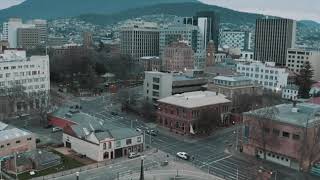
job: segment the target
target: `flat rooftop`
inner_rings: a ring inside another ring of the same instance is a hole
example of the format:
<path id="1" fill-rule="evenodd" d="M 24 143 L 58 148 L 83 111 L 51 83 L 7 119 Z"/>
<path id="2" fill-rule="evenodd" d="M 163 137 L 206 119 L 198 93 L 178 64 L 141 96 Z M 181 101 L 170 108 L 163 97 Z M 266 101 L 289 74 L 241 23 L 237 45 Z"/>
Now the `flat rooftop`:
<path id="1" fill-rule="evenodd" d="M 277 110 L 278 112 L 273 120 L 276 121 L 301 127 L 307 127 L 305 126 L 311 127 L 315 125 L 320 123 L 320 105 L 309 103 L 300 103 L 296 105 L 297 111 L 298 112 L 292 112 L 293 104 L 282 104 L 274 106 Z M 265 108 L 261 108 L 263 109 L 259 109 L 252 111 L 250 111 L 243 114 L 245 115 L 255 115 L 263 113 L 267 109 Z"/>
<path id="2" fill-rule="evenodd" d="M 0 135 L 1 139 L 0 140 L 2 141 L 14 139 L 27 136 L 31 135 L 31 133 L 17 128 L 13 128 L 11 129 L 0 131 Z"/>
<path id="3" fill-rule="evenodd" d="M 181 107 L 189 108 L 193 108 L 207 106 L 217 104 L 226 103 L 230 103 L 231 101 L 227 99 L 225 95 L 221 94 L 216 95 L 216 92 L 206 91 L 194 91 L 196 92 L 191 92 L 180 94 L 178 94 L 161 99 L 157 102 L 169 104 Z"/>
<path id="4" fill-rule="evenodd" d="M 213 79 L 216 80 L 220 80 L 233 82 L 244 81 L 251 81 L 251 79 L 249 77 L 241 75 L 231 75 L 229 76 L 218 76 Z"/>

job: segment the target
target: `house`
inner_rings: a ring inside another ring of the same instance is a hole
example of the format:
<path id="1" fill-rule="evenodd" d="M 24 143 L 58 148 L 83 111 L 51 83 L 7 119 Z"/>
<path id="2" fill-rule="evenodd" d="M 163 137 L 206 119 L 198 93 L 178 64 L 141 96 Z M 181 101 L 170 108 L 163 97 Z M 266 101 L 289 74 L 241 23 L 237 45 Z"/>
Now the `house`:
<path id="1" fill-rule="evenodd" d="M 206 91 L 195 91 L 171 96 L 158 100 L 159 105 L 157 112 L 157 122 L 159 125 L 169 129 L 173 132 L 178 133 L 182 135 L 192 135 L 196 134 L 197 130 L 197 121 L 201 116 L 202 113 L 206 111 L 212 111 L 218 113 L 222 117 L 228 113 L 231 105 L 231 101 L 227 99 L 225 95 L 214 92 Z"/>
<path id="2" fill-rule="evenodd" d="M 108 120 L 101 119 L 82 112 L 78 109 L 70 108 L 61 108 L 49 115 L 49 124 L 63 128 L 63 142 L 64 146 L 73 150 L 81 155 L 85 156 L 93 160 L 97 161 L 101 161 L 113 159 L 121 157 L 126 156 L 131 152 L 142 152 L 144 147 L 144 138 L 142 134 L 132 129 L 128 128 L 120 128 L 104 122 L 108 122 Z"/>
<path id="3" fill-rule="evenodd" d="M 298 170 L 302 169 L 307 171 L 309 163 L 311 165 L 319 161 L 320 157 L 319 153 L 320 149 L 318 144 L 319 140 L 320 125 L 320 105 L 308 103 L 301 103 L 297 104 L 282 104 L 271 107 L 269 107 L 247 112 L 243 114 L 243 124 L 244 122 L 242 140 L 243 152 L 247 154 L 261 158 L 264 158 L 268 161 Z"/>
<path id="4" fill-rule="evenodd" d="M 297 100 L 298 98 L 299 87 L 295 85 L 289 85 L 285 87 L 282 90 L 282 98 L 284 99 L 293 100 Z"/>

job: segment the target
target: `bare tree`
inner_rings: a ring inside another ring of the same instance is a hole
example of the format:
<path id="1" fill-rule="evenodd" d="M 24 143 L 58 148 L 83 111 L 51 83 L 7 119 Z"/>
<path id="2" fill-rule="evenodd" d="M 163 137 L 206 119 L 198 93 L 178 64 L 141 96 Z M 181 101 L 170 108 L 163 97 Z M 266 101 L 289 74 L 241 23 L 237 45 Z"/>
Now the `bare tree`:
<path id="1" fill-rule="evenodd" d="M 251 125 L 253 130 L 253 134 L 252 136 L 255 143 L 259 145 L 259 146 L 263 151 L 263 159 L 266 160 L 266 150 L 268 145 L 276 145 L 277 136 L 276 138 L 273 133 L 271 136 L 271 130 L 273 125 L 273 121 L 276 120 L 276 117 L 279 112 L 279 111 L 276 107 L 272 106 L 273 107 L 268 107 L 256 110 L 251 114 L 255 121 L 251 121 Z"/>
<path id="2" fill-rule="evenodd" d="M 303 130 L 303 134 L 301 139 L 300 156 L 300 168 L 306 172 L 304 177 L 306 178 L 304 179 L 308 179 L 308 174 L 314 164 L 315 163 L 320 160 L 320 124 L 313 124 L 309 123 L 310 116 L 306 121 L 306 125 Z"/>
<path id="3" fill-rule="evenodd" d="M 196 125 L 196 132 L 199 134 L 209 134 L 221 124 L 221 116 L 219 112 L 218 111 L 210 110 L 206 110 L 200 113 L 200 118 L 197 120 Z"/>
<path id="4" fill-rule="evenodd" d="M 146 120 L 150 122 L 154 122 L 156 119 L 156 110 L 153 104 L 147 101 L 143 101 L 142 104 L 141 108 L 141 112 Z"/>
<path id="5" fill-rule="evenodd" d="M 49 112 L 53 107 L 51 103 L 50 94 L 49 92 L 45 91 L 37 91 L 39 92 L 31 93 L 30 93 L 29 97 L 30 101 L 34 101 L 35 102 L 34 113 L 39 116 L 40 124 L 42 124 L 44 126 L 48 125 L 47 124 L 47 115 Z"/>

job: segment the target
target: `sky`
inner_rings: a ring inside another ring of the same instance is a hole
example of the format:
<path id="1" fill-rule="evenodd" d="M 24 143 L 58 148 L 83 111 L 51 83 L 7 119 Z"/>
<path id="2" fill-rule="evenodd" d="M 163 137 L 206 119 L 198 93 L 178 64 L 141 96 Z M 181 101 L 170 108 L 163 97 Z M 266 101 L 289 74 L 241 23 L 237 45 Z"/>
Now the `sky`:
<path id="1" fill-rule="evenodd" d="M 232 9 L 246 12 L 250 12 L 263 14 L 277 16 L 294 19 L 299 20 L 312 20 L 320 22 L 320 0 L 200 0 L 201 2 L 209 4 L 216 5 Z M 20 3 L 25 0 L 0 0 L 0 10 Z"/>

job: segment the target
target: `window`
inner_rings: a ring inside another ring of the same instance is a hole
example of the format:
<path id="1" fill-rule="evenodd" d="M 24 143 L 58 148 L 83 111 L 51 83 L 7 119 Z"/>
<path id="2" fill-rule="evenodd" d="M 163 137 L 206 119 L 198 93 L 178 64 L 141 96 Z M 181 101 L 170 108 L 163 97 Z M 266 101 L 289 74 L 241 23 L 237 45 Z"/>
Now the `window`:
<path id="1" fill-rule="evenodd" d="M 288 137 L 290 137 L 290 133 L 288 132 L 283 131 L 282 133 L 282 137 L 290 138 Z"/>
<path id="2" fill-rule="evenodd" d="M 104 143 L 103 146 L 103 150 L 106 150 L 106 143 Z"/>
<path id="3" fill-rule="evenodd" d="M 159 90 L 159 85 L 153 84 L 153 89 L 158 90 Z"/>
<path id="4" fill-rule="evenodd" d="M 132 142 L 132 140 L 130 139 L 126 139 L 126 145 L 130 145 Z"/>
<path id="5" fill-rule="evenodd" d="M 300 135 L 296 134 L 293 134 L 292 137 L 294 140 L 300 140 Z"/>
<path id="6" fill-rule="evenodd" d="M 7 143 L 7 146 L 10 146 L 10 143 Z"/>
<path id="7" fill-rule="evenodd" d="M 15 144 L 18 144 L 22 141 L 19 140 L 15 142 L 17 143 Z"/>
<path id="8" fill-rule="evenodd" d="M 273 135 L 278 136 L 279 136 L 280 132 L 278 129 L 273 129 L 273 132 L 272 130 Z"/>
<path id="9" fill-rule="evenodd" d="M 268 128 L 264 128 L 264 132 L 267 133 L 271 132 L 270 131 L 270 129 Z"/>
<path id="10" fill-rule="evenodd" d="M 121 147 L 121 141 L 116 141 L 116 147 Z"/>
<path id="11" fill-rule="evenodd" d="M 160 78 L 158 78 L 154 77 L 153 80 L 153 82 L 158 83 L 160 82 Z"/>
<path id="12" fill-rule="evenodd" d="M 4 145 L 1 145 L 0 148 L 4 148 Z"/>
<path id="13" fill-rule="evenodd" d="M 137 142 L 141 142 L 141 137 L 138 137 L 137 140 Z"/>
<path id="14" fill-rule="evenodd" d="M 31 136 L 30 138 L 27 138 L 27 141 L 31 141 L 32 140 Z"/>

